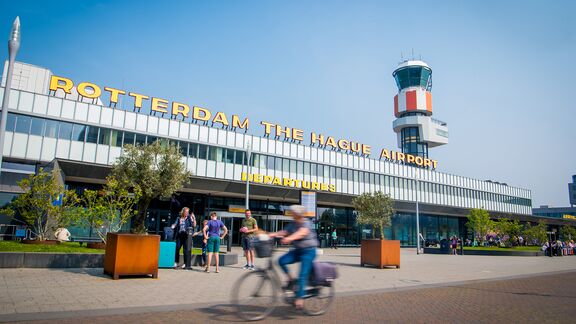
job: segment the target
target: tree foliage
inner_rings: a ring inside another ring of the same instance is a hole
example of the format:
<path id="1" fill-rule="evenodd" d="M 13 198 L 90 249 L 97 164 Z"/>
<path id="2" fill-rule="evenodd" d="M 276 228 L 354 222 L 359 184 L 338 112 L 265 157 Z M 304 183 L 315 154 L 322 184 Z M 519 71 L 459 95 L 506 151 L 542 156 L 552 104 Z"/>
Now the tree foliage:
<path id="1" fill-rule="evenodd" d="M 475 238 L 481 243 L 483 243 L 486 237 L 486 235 L 494 229 L 495 225 L 494 221 L 491 220 L 489 214 L 486 210 L 482 209 L 471 209 L 467 216 L 468 220 L 466 224 L 467 227 L 474 232 Z"/>
<path id="2" fill-rule="evenodd" d="M 527 223 L 524 227 L 523 233 L 527 241 L 531 244 L 541 244 L 547 240 L 547 236 L 546 232 L 547 226 L 541 219 L 537 226 L 532 226 L 531 223 Z"/>
<path id="3" fill-rule="evenodd" d="M 54 231 L 59 227 L 66 227 L 79 216 L 77 206 L 78 198 L 75 192 L 71 190 L 65 190 L 62 184 L 57 181 L 55 171 L 50 173 L 42 169 L 37 173 L 25 178 L 18 182 L 19 187 L 24 191 L 1 212 L 12 217 L 17 211 L 22 218 L 32 229 L 33 234 L 40 240 L 45 240 L 49 238 L 49 234 Z"/>
<path id="4" fill-rule="evenodd" d="M 572 226 L 566 225 L 565 225 L 560 228 L 560 233 L 563 240 L 572 240 L 576 239 L 576 228 Z"/>
<path id="5" fill-rule="evenodd" d="M 126 145 L 124 148 L 124 152 L 116 161 L 113 167 L 110 178 L 116 180 L 119 186 L 126 190 L 140 193 L 140 198 L 137 204 L 138 210 L 133 222 L 131 230 L 135 233 L 146 233 L 145 225 L 146 211 L 151 201 L 156 198 L 161 198 L 166 199 L 182 188 L 185 183 L 189 181 L 191 174 L 186 168 L 182 160 L 182 156 L 177 147 L 170 145 L 163 145 L 157 141 L 155 143 L 147 145 L 138 146 Z"/>
<path id="6" fill-rule="evenodd" d="M 378 228 L 380 233 L 380 239 L 384 239 L 384 227 L 391 225 L 391 218 L 394 212 L 393 207 L 393 201 L 390 195 L 382 193 L 381 190 L 373 193 L 364 193 L 354 198 L 353 203 L 355 209 L 358 213 L 357 221 L 359 224 L 370 225 L 374 228 Z M 374 237 L 374 230 L 371 235 Z"/>
<path id="7" fill-rule="evenodd" d="M 522 226 L 518 220 L 510 220 L 506 218 L 502 218 L 495 222 L 495 227 L 496 231 L 500 234 L 501 240 L 508 247 L 512 245 L 512 238 L 517 237 L 521 234 L 522 230 Z"/>
<path id="8" fill-rule="evenodd" d="M 98 191 L 92 190 L 85 190 L 81 199 L 84 207 L 80 221 L 84 227 L 93 228 L 103 242 L 106 242 L 106 236 L 108 232 L 118 232 L 121 228 L 131 217 L 136 216 L 137 210 L 134 208 L 140 198 L 141 194 L 138 188 L 134 188 L 133 192 L 129 192 L 125 187 L 119 185 L 118 181 L 114 178 L 108 176 L 107 181 L 102 190 Z"/>

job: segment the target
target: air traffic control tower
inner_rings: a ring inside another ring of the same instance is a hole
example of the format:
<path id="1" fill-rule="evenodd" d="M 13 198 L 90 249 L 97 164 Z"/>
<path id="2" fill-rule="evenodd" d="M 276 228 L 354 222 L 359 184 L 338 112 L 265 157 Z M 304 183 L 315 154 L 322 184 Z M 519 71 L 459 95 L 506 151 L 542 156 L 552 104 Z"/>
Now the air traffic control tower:
<path id="1" fill-rule="evenodd" d="M 394 97 L 394 112 L 396 119 L 393 123 L 393 130 L 397 133 L 398 145 L 401 149 L 403 153 L 428 158 L 428 154 L 429 148 L 443 145 L 448 143 L 448 128 L 446 123 L 432 118 L 432 70 L 425 62 L 418 60 L 406 60 L 399 64 L 393 74 L 397 84 L 399 93 Z"/>

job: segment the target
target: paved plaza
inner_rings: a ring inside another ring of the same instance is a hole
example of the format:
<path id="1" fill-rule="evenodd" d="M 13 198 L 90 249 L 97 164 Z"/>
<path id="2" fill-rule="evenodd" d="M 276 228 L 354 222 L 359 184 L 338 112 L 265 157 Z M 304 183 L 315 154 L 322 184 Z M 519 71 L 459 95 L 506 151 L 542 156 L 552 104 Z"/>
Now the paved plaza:
<path id="1" fill-rule="evenodd" d="M 401 269 L 363 268 L 359 266 L 359 249 L 344 248 L 337 250 L 325 250 L 320 260 L 338 263 L 340 276 L 336 285 L 338 299 L 330 313 L 318 319 L 348 319 L 371 322 L 383 316 L 392 321 L 441 321 L 440 317 L 419 317 L 415 310 L 438 310 L 446 320 L 465 320 L 494 307 L 494 317 L 509 311 L 520 319 L 527 314 L 521 310 L 530 307 L 550 321 L 564 320 L 563 317 L 545 317 L 555 310 L 576 304 L 576 284 L 573 279 L 576 272 L 576 257 L 509 257 L 430 255 L 416 255 L 414 249 L 402 249 Z M 111 316 L 125 322 L 162 321 L 162 313 L 175 321 L 185 321 L 189 314 L 209 320 L 231 320 L 233 316 L 228 306 L 230 287 L 244 271 L 241 264 L 223 268 L 221 274 L 179 270 L 161 269 L 159 279 L 141 278 L 128 278 L 115 281 L 102 274 L 102 269 L 0 269 L 0 321 L 16 321 L 84 318 L 100 322 Z M 286 319 L 308 320 L 297 313 L 280 309 L 277 314 L 293 314 Z M 540 312 L 538 306 L 553 301 L 549 309 L 544 306 Z M 515 303 L 517 298 L 519 308 L 508 308 L 509 303 Z M 561 314 L 570 315 L 573 307 Z M 256 265 L 263 265 L 265 260 L 259 259 Z M 405 311 L 400 312 L 400 304 Z"/>

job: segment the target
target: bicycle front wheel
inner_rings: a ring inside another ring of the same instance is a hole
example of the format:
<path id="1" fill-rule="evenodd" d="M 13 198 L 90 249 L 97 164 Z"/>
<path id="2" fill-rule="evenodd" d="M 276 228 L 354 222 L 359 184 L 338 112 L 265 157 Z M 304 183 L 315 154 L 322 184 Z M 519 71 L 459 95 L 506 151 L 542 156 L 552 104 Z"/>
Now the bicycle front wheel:
<path id="1" fill-rule="evenodd" d="M 235 306 L 240 317 L 248 321 L 257 321 L 265 318 L 273 311 L 276 306 L 278 291 L 276 284 L 267 272 L 262 270 L 258 270 L 247 273 L 238 279 L 233 288 L 232 293 L 232 298 L 231 303 Z"/>
<path id="2" fill-rule="evenodd" d="M 334 298 L 335 292 L 334 283 L 330 283 L 332 284 L 326 286 L 320 285 L 311 287 L 306 290 L 306 295 L 304 296 L 303 309 L 302 309 L 305 314 L 312 316 L 321 315 L 325 313 L 332 303 Z"/>

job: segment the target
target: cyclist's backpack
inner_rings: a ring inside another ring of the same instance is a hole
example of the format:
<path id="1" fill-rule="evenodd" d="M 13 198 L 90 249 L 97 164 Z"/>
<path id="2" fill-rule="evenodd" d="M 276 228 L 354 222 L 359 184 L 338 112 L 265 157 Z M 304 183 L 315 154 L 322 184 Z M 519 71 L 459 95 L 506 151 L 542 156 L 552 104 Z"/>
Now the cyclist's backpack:
<path id="1" fill-rule="evenodd" d="M 330 286 L 332 283 L 338 276 L 337 268 L 334 264 L 325 262 L 313 262 L 312 276 L 311 280 L 313 285 Z"/>

